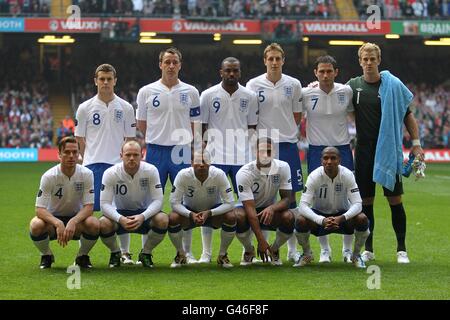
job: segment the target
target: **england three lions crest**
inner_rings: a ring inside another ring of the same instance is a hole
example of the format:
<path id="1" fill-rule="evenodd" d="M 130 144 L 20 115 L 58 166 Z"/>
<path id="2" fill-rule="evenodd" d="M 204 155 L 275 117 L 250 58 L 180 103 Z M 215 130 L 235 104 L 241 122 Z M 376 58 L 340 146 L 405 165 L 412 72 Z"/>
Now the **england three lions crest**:
<path id="1" fill-rule="evenodd" d="M 207 192 L 208 196 L 211 196 L 216 194 L 216 186 L 211 186 L 213 187 L 207 187 Z"/>
<path id="2" fill-rule="evenodd" d="M 338 102 L 340 105 L 344 105 L 345 103 L 345 94 L 343 93 L 339 93 L 337 94 L 338 98 Z"/>
<path id="3" fill-rule="evenodd" d="M 148 189 L 149 185 L 149 179 L 147 178 L 141 178 L 139 181 L 140 187 L 143 191 L 144 190 Z"/>
<path id="4" fill-rule="evenodd" d="M 292 97 L 293 91 L 293 87 L 291 86 L 285 86 L 284 89 L 284 95 L 287 97 L 285 98 L 289 98 Z"/>
<path id="5" fill-rule="evenodd" d="M 123 111 L 121 110 L 115 110 L 115 121 L 117 122 L 121 122 L 123 118 Z"/>
<path id="6" fill-rule="evenodd" d="M 272 183 L 276 185 L 280 184 L 280 175 L 278 174 L 274 175 L 272 177 Z"/>
<path id="7" fill-rule="evenodd" d="M 243 112 L 247 112 L 248 110 L 248 106 L 249 100 L 247 99 L 240 99 L 240 111 Z"/>
<path id="8" fill-rule="evenodd" d="M 82 182 L 75 182 L 75 185 L 74 183 L 75 190 L 77 193 L 82 192 L 83 192 L 84 188 L 84 183 Z"/>
<path id="9" fill-rule="evenodd" d="M 180 95 L 180 103 L 183 105 L 187 105 L 188 103 L 188 94 L 184 92 L 181 92 Z"/>

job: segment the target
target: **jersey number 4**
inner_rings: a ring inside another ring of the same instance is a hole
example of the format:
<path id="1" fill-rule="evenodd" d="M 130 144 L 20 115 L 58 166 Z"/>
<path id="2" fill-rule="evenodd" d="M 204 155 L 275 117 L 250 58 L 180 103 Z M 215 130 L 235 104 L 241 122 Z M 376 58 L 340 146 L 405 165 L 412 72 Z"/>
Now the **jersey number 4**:
<path id="1" fill-rule="evenodd" d="M 59 188 L 55 194 L 53 195 L 59 198 L 60 199 L 61 199 L 63 195 L 62 192 L 62 188 L 63 187 Z"/>

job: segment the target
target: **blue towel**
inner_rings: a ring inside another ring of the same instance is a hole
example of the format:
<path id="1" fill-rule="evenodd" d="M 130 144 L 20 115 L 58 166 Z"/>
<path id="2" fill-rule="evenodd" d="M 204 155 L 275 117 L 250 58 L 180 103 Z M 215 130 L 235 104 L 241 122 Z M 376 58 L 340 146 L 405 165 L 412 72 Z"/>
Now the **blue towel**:
<path id="1" fill-rule="evenodd" d="M 396 179 L 396 175 L 401 175 L 402 171 L 403 155 L 402 151 L 403 129 L 403 120 L 409 105 L 413 99 L 413 95 L 405 85 L 396 77 L 388 71 L 381 71 L 381 84 L 379 90 L 382 114 L 379 134 L 377 142 L 373 175 L 373 181 L 378 183 L 392 191 L 394 190 Z"/>

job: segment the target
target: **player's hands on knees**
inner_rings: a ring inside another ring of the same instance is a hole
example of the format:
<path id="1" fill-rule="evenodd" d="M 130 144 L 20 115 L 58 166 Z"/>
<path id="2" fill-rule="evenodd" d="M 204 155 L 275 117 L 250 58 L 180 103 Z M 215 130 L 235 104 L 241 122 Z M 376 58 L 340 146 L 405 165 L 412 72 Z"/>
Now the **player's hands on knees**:
<path id="1" fill-rule="evenodd" d="M 211 215 L 212 215 L 210 210 L 205 210 L 207 211 L 203 211 L 199 213 L 198 213 L 202 219 L 203 223 L 202 222 L 202 226 Z"/>
<path id="2" fill-rule="evenodd" d="M 132 231 L 133 225 L 137 222 L 132 219 L 130 219 L 131 217 L 122 216 L 119 220 L 119 223 L 124 229 L 128 231 Z"/>
<path id="3" fill-rule="evenodd" d="M 334 230 L 339 228 L 339 226 L 336 222 L 334 218 L 335 217 L 328 217 L 323 220 L 322 225 L 325 229 L 326 230 Z"/>
<path id="4" fill-rule="evenodd" d="M 204 221 L 202 217 L 202 213 L 201 212 L 199 213 L 191 212 L 191 218 L 194 223 L 196 226 L 200 226 L 203 225 Z"/>
<path id="5" fill-rule="evenodd" d="M 63 248 L 66 244 L 67 246 L 67 240 L 65 243 L 64 238 L 64 234 L 65 228 L 64 223 L 60 220 L 59 220 L 55 227 L 56 231 L 57 240 L 58 244 L 62 246 Z"/>
<path id="6" fill-rule="evenodd" d="M 268 241 L 262 240 L 264 241 L 258 242 L 258 249 L 257 249 L 259 257 L 260 257 L 263 262 L 268 262 L 272 260 L 273 260 L 273 257 L 272 252 L 270 246 L 267 242 Z"/>
<path id="7" fill-rule="evenodd" d="M 62 246 L 65 246 L 71 240 L 72 240 L 76 230 L 77 223 L 72 219 L 67 223 L 63 235 L 64 242 L 66 244 Z"/>
<path id="8" fill-rule="evenodd" d="M 262 224 L 263 223 L 265 225 L 270 225 L 272 222 L 274 214 L 275 213 L 271 206 L 269 206 L 259 213 L 258 212 L 257 216 Z"/>
<path id="9" fill-rule="evenodd" d="M 137 229 L 144 223 L 145 219 L 144 215 L 140 214 L 136 215 L 128 217 L 129 219 L 127 226 L 128 226 L 128 230 L 133 231 L 134 231 Z"/>
<path id="10" fill-rule="evenodd" d="M 344 215 L 339 215 L 341 216 L 334 217 L 334 221 L 336 226 L 337 226 L 338 229 L 340 225 L 346 221 L 346 219 Z"/>

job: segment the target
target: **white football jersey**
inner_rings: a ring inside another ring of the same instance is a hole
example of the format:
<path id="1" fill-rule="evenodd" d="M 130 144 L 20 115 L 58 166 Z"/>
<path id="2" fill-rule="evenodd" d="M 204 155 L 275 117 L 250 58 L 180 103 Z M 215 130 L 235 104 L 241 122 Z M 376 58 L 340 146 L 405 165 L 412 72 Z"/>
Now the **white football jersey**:
<path id="1" fill-rule="evenodd" d="M 258 119 L 258 105 L 256 95 L 252 92 L 239 84 L 239 88 L 231 95 L 223 88 L 221 83 L 220 83 L 202 92 L 200 99 L 202 123 L 208 124 L 208 140 L 207 149 L 211 156 L 211 163 L 215 164 L 238 165 L 242 165 L 252 160 L 252 156 L 250 151 L 248 126 L 257 125 Z"/>
<path id="2" fill-rule="evenodd" d="M 309 175 L 301 198 L 301 202 L 325 214 L 335 214 L 339 212 L 348 210 L 352 204 L 362 201 L 356 181 L 353 172 L 339 164 L 339 173 L 333 180 L 328 177 L 325 172 L 323 166 L 316 169 Z"/>
<path id="3" fill-rule="evenodd" d="M 114 164 L 121 161 L 120 156 L 121 147 L 126 137 L 135 137 L 136 133 L 136 121 L 133 107 L 127 102 L 114 94 L 114 99 L 107 105 L 96 96 L 82 103 L 79 107 L 76 113 L 76 119 L 75 136 L 84 137 L 86 140 L 86 146 L 83 161 L 84 166 L 96 163 L 101 163 Z"/>
<path id="4" fill-rule="evenodd" d="M 258 131 L 267 130 L 267 135 L 273 138 L 274 142 L 286 142 L 295 143 L 298 141 L 297 136 L 298 130 L 293 113 L 301 113 L 301 99 L 302 89 L 300 81 L 283 73 L 281 78 L 275 85 L 267 79 L 267 74 L 264 74 L 252 79 L 247 83 L 246 87 L 257 94 L 259 105 Z M 276 135 L 270 134 L 271 129 L 278 129 L 278 140 Z"/>
<path id="5" fill-rule="evenodd" d="M 255 208 L 264 208 L 275 203 L 279 190 L 292 190 L 290 168 L 288 163 L 277 159 L 273 159 L 270 169 L 266 168 L 258 169 L 256 165 L 256 160 L 244 165 L 238 172 L 236 176 L 236 181 L 238 188 L 239 199 L 241 202 L 249 200 L 255 200 Z"/>
<path id="6" fill-rule="evenodd" d="M 123 163 L 116 164 L 105 171 L 103 176 L 100 199 L 101 204 L 105 203 L 112 204 L 114 200 L 115 207 L 119 210 L 136 210 L 147 209 L 154 200 L 163 200 L 163 194 L 158 171 L 154 165 L 141 161 L 139 170 L 132 178 L 124 169 Z"/>
<path id="7" fill-rule="evenodd" d="M 350 140 L 350 136 L 348 132 L 347 117 L 348 113 L 354 111 L 352 103 L 352 90 L 350 86 L 338 83 L 334 83 L 334 87 L 328 95 L 318 87 L 314 88 L 302 88 L 303 95 L 302 102 L 303 111 L 306 116 L 306 137 L 309 144 L 314 145 L 336 146 L 349 144 Z"/>
<path id="8" fill-rule="evenodd" d="M 196 178 L 193 167 L 183 169 L 178 173 L 175 179 L 173 188 L 170 197 L 170 201 L 172 208 L 180 214 L 189 215 L 190 211 L 200 212 L 205 210 L 209 210 L 218 204 L 229 204 L 227 212 L 228 211 L 233 208 L 234 201 L 232 189 L 225 173 L 222 170 L 210 165 L 208 178 L 202 183 Z M 175 206 L 181 204 L 185 207 L 182 213 L 177 211 L 181 210 L 175 210 Z M 219 207 L 211 210 L 213 215 L 221 214 L 226 212 L 218 212 Z M 188 206 L 191 210 L 187 209 Z"/>
<path id="9" fill-rule="evenodd" d="M 147 129 L 145 139 L 147 143 L 167 146 L 182 145 L 189 144 L 192 140 L 192 135 L 191 122 L 200 122 L 200 106 L 198 90 L 194 87 L 181 81 L 170 89 L 159 80 L 141 88 L 138 93 L 137 98 L 137 120 L 142 120 L 147 122 Z"/>
<path id="10" fill-rule="evenodd" d="M 82 208 L 85 205 L 94 203 L 93 171 L 77 164 L 74 175 L 69 178 L 61 171 L 61 165 L 59 164 L 45 172 L 41 179 L 40 186 L 36 200 L 36 207 L 46 208 L 52 214 L 56 216 L 75 216 Z"/>

